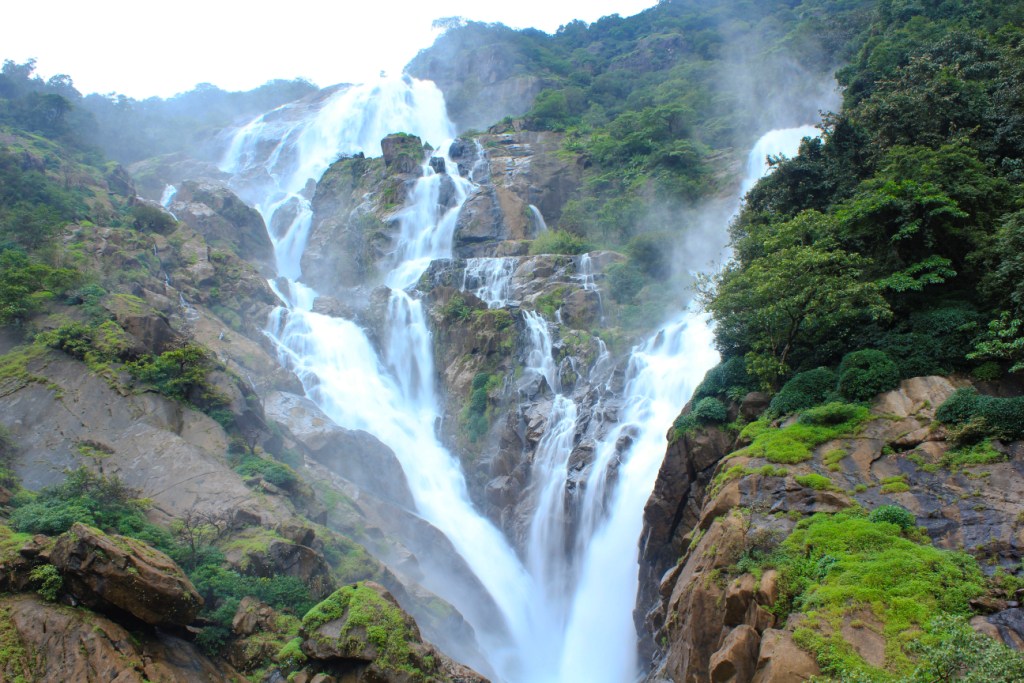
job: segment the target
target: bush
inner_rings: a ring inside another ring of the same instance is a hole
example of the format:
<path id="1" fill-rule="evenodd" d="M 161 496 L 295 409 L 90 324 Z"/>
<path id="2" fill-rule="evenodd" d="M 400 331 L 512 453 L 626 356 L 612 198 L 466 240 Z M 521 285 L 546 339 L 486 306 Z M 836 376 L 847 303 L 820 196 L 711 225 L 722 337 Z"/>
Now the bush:
<path id="1" fill-rule="evenodd" d="M 547 254 L 565 254 L 574 255 L 586 253 L 591 247 L 583 238 L 568 232 L 560 230 L 554 230 L 541 233 L 531 244 L 529 252 L 532 255 Z"/>
<path id="2" fill-rule="evenodd" d="M 176 223 L 173 217 L 161 208 L 148 204 L 139 204 L 131 208 L 131 212 L 133 219 L 133 227 L 138 230 L 145 232 L 155 232 L 161 234 L 166 234 L 172 231 L 176 227 Z"/>
<path id="3" fill-rule="evenodd" d="M 711 397 L 707 397 L 700 400 L 694 407 L 691 413 L 694 419 L 703 424 L 710 423 L 720 423 L 725 422 L 728 418 L 726 406 L 718 399 Z"/>
<path id="4" fill-rule="evenodd" d="M 917 666 L 910 679 L 914 681 L 958 681 L 962 683 L 987 683 L 997 681 L 1024 681 L 1024 654 L 1007 646 L 995 639 L 977 632 L 971 627 L 966 618 L 948 615 L 939 615 L 928 626 L 926 636 L 909 647 L 917 657 Z"/>
<path id="5" fill-rule="evenodd" d="M 869 410 L 863 406 L 839 402 L 834 402 L 804 411 L 799 418 L 800 424 L 823 426 L 835 426 L 854 421 L 859 422 L 865 420 L 869 415 Z"/>
<path id="6" fill-rule="evenodd" d="M 621 304 L 631 303 L 646 283 L 643 275 L 634 265 L 618 263 L 608 268 L 607 274 L 610 292 L 612 299 Z"/>
<path id="7" fill-rule="evenodd" d="M 901 506 L 893 505 L 882 505 L 871 512 L 869 516 L 869 521 L 877 523 L 883 522 L 894 524 L 904 531 L 916 527 L 916 518 L 911 512 Z"/>
<path id="8" fill-rule="evenodd" d="M 810 473 L 803 475 L 797 475 L 794 480 L 802 486 L 817 490 L 832 490 L 834 486 L 829 478 L 816 473 Z"/>
<path id="9" fill-rule="evenodd" d="M 284 488 L 291 488 L 298 480 L 296 473 L 287 465 L 272 460 L 249 455 L 244 457 L 234 469 L 237 473 L 245 477 L 259 477 L 273 485 Z"/>
<path id="10" fill-rule="evenodd" d="M 823 366 L 815 369 L 799 373 L 789 380 L 773 398 L 769 407 L 769 414 L 774 417 L 795 413 L 822 403 L 835 392 L 837 377 L 833 371 Z"/>
<path id="11" fill-rule="evenodd" d="M 633 264 L 645 275 L 656 280 L 663 280 L 671 276 L 673 243 L 672 236 L 666 233 L 644 233 L 634 237 L 627 245 L 627 251 Z"/>
<path id="12" fill-rule="evenodd" d="M 839 366 L 838 391 L 844 398 L 854 401 L 867 401 L 872 399 L 878 394 L 896 387 L 900 379 L 899 369 L 893 360 L 884 352 L 872 348 L 849 353 L 844 356 Z"/>
<path id="13" fill-rule="evenodd" d="M 46 600 L 51 602 L 56 601 L 63 584 L 63 580 L 59 572 L 55 566 L 51 564 L 43 564 L 32 569 L 29 575 L 30 581 L 38 583 L 37 593 Z"/>
<path id="14" fill-rule="evenodd" d="M 1024 439 L 1024 397 L 1004 398 L 979 395 L 974 388 L 962 388 L 955 391 L 940 407 L 936 414 L 936 419 L 948 425 L 964 427 L 971 426 L 971 435 L 979 438 L 988 436 L 1011 440 Z"/>
<path id="15" fill-rule="evenodd" d="M 720 363 L 707 372 L 703 380 L 693 393 L 693 400 L 698 401 L 705 396 L 721 396 L 730 393 L 731 389 L 738 388 L 745 393 L 749 392 L 756 382 L 749 376 L 746 370 L 746 363 L 742 357 L 732 357 Z"/>
<path id="16" fill-rule="evenodd" d="M 977 414 L 981 398 L 974 388 L 964 387 L 956 390 L 939 408 L 936 413 L 936 419 L 941 422 L 954 425 L 968 422 Z"/>

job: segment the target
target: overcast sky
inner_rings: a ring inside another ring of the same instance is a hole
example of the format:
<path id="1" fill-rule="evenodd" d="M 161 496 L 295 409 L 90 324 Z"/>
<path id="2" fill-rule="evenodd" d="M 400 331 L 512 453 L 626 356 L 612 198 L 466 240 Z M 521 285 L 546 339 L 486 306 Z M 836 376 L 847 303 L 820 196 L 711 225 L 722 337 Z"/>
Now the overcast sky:
<path id="1" fill-rule="evenodd" d="M 0 58 L 21 62 L 36 57 L 38 74 L 46 78 L 59 73 L 69 74 L 82 94 L 117 91 L 140 99 L 152 95 L 169 96 L 192 88 L 198 82 L 209 82 L 228 90 L 250 89 L 273 78 L 306 77 L 319 85 L 366 80 L 382 70 L 396 72 L 434 38 L 431 22 L 438 17 L 458 16 L 517 27 L 533 27 L 550 32 L 576 18 L 589 22 L 609 14 L 631 15 L 656 4 L 656 0 L 291 0 L 180 0 L 160 3 L 143 0 L 38 0 L 5 4 L 0 32 Z"/>

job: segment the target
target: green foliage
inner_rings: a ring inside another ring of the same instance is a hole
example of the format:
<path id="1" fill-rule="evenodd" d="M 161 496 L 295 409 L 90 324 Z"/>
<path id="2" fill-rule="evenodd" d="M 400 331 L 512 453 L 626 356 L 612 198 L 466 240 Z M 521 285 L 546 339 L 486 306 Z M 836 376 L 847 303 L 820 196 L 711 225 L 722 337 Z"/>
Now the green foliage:
<path id="1" fill-rule="evenodd" d="M 811 416 L 808 421 L 801 421 L 783 428 L 770 428 L 766 420 L 750 423 L 739 436 L 753 440 L 749 446 L 734 452 L 734 456 L 763 457 L 772 463 L 794 464 L 811 459 L 815 447 L 831 440 L 856 433 L 869 416 L 867 408 L 842 404 L 829 404 L 813 412 L 808 410 Z M 849 418 L 842 422 L 831 421 L 844 416 Z"/>
<path id="2" fill-rule="evenodd" d="M 883 505 L 873 509 L 869 516 L 869 521 L 886 523 L 896 525 L 901 531 L 906 531 L 916 526 L 916 518 L 911 512 L 901 506 L 893 505 Z"/>
<path id="3" fill-rule="evenodd" d="M 218 609 L 211 611 L 211 617 L 223 626 L 230 626 L 231 619 L 240 599 L 247 596 L 255 597 L 269 604 L 277 610 L 297 614 L 303 613 L 315 604 L 311 598 L 309 588 L 297 578 L 288 576 L 260 577 L 242 575 L 235 571 L 212 564 L 205 564 L 190 573 L 189 577 L 199 592 L 207 602 L 208 607 L 217 605 Z"/>
<path id="4" fill-rule="evenodd" d="M 873 399 L 877 394 L 892 389 L 898 384 L 900 377 L 899 369 L 889 356 L 882 351 L 870 348 L 845 354 L 839 366 L 837 387 L 840 394 L 845 398 L 855 401 L 865 401 Z"/>
<path id="5" fill-rule="evenodd" d="M 946 551 L 902 537 L 900 523 L 883 519 L 871 520 L 858 510 L 831 515 L 820 513 L 803 520 L 775 552 L 762 560 L 761 565 L 779 570 L 780 596 L 773 609 L 780 619 L 792 611 L 808 612 L 813 617 L 795 633 L 797 642 L 813 650 L 825 674 L 847 680 L 876 680 L 884 674 L 869 667 L 843 638 L 839 625 L 866 610 L 881 623 L 881 634 L 886 640 L 886 665 L 892 674 L 908 674 L 913 668 L 913 645 L 936 616 L 969 614 L 968 600 L 984 592 L 984 579 L 974 559 L 964 554 Z"/>
<path id="6" fill-rule="evenodd" d="M 20 532 L 58 535 L 66 531 L 77 521 L 107 532 L 130 536 L 166 548 L 171 544 L 170 536 L 165 530 L 150 523 L 145 517 L 146 503 L 137 497 L 137 492 L 126 486 L 117 476 L 107 477 L 82 467 L 68 473 L 63 483 L 41 489 L 36 497 L 22 499 L 10 518 L 10 525 Z"/>
<path id="7" fill-rule="evenodd" d="M 269 459 L 249 454 L 243 456 L 238 464 L 233 467 L 234 471 L 244 477 L 259 477 L 273 485 L 287 489 L 292 488 L 298 481 L 298 477 L 294 470 L 286 464 Z"/>
<path id="8" fill-rule="evenodd" d="M 753 379 L 747 373 L 745 364 L 742 358 L 733 357 L 724 360 L 707 372 L 701 384 L 696 388 L 692 397 L 694 401 L 698 401 L 702 398 L 709 396 L 721 397 L 727 395 L 732 390 L 736 389 L 744 394 L 749 393 L 750 389 L 755 383 Z"/>
<path id="9" fill-rule="evenodd" d="M 986 332 L 979 338 L 973 351 L 966 358 L 975 359 L 995 358 L 1010 363 L 1009 372 L 1019 372 L 1024 370 L 1024 323 L 1019 317 L 1015 317 L 1008 311 L 1001 311 L 998 318 L 989 322 Z"/>
<path id="10" fill-rule="evenodd" d="M 645 285 L 643 274 L 634 266 L 628 263 L 617 263 L 607 269 L 607 278 L 612 299 L 621 304 L 632 303 Z"/>
<path id="11" fill-rule="evenodd" d="M 500 389 L 502 379 L 500 375 L 483 372 L 474 376 L 468 401 L 460 415 L 471 443 L 475 443 L 485 435 L 490 426 L 493 410 L 489 400 L 489 395 Z"/>
<path id="12" fill-rule="evenodd" d="M 531 242 L 529 251 L 530 255 L 551 254 L 565 254 L 574 255 L 586 253 L 592 249 L 591 245 L 579 236 L 563 230 L 549 230 L 540 234 Z"/>
<path id="13" fill-rule="evenodd" d="M 63 294 L 77 285 L 80 277 L 79 272 L 66 268 L 54 268 L 34 260 L 19 250 L 11 249 L 2 250 L 0 246 L 0 325 L 22 322 L 46 302 Z"/>
<path id="14" fill-rule="evenodd" d="M 209 351 L 200 345 L 189 343 L 179 348 L 164 352 L 157 356 L 147 355 L 126 364 L 126 368 L 133 377 L 152 386 L 162 394 L 172 399 L 191 404 L 203 410 L 214 411 L 226 406 L 228 402 L 226 397 L 209 382 L 208 374 L 218 366 Z"/>
<path id="15" fill-rule="evenodd" d="M 769 406 L 769 415 L 776 417 L 794 413 L 818 405 L 834 394 L 837 381 L 837 375 L 828 368 L 821 367 L 796 374 L 788 381 L 773 398 Z"/>
<path id="16" fill-rule="evenodd" d="M 955 391 L 940 407 L 936 413 L 936 419 L 949 425 L 962 428 L 970 426 L 969 436 L 962 433 L 962 441 L 976 441 L 986 437 L 994 437 L 1009 440 L 1024 438 L 1024 397 L 1003 398 L 979 395 L 973 388 L 962 388 Z"/>
<path id="17" fill-rule="evenodd" d="M 449 300 L 441 309 L 441 313 L 446 321 L 460 321 L 468 319 L 472 313 L 472 310 L 466 301 L 466 299 L 459 294 L 455 294 Z"/>
<path id="18" fill-rule="evenodd" d="M 174 218 L 165 211 L 158 207 L 150 204 L 140 203 L 132 207 L 131 212 L 134 228 L 142 232 L 151 232 L 161 234 L 172 232 L 176 225 Z"/>
<path id="19" fill-rule="evenodd" d="M 312 638 L 325 638 L 316 631 L 327 622 L 344 619 L 338 639 L 345 643 L 349 633 L 358 629 L 366 634 L 366 640 L 376 648 L 375 665 L 386 671 L 403 671 L 417 673 L 412 663 L 410 645 L 416 638 L 400 609 L 387 601 L 375 591 L 361 583 L 339 589 L 309 610 L 302 619 L 302 629 Z"/>
<path id="20" fill-rule="evenodd" d="M 831 490 L 836 487 L 828 477 L 815 473 L 809 473 L 802 475 L 797 475 L 794 480 L 802 486 L 816 490 Z"/>
<path id="21" fill-rule="evenodd" d="M 37 589 L 37 593 L 46 600 L 52 602 L 56 600 L 63 585 L 63 580 L 59 572 L 55 566 L 50 564 L 44 564 L 33 568 L 29 575 L 29 579 L 33 582 L 38 584 Z"/>
<path id="22" fill-rule="evenodd" d="M 692 410 L 691 415 L 698 421 L 703 424 L 712 423 L 720 423 L 724 422 L 728 419 L 728 415 L 726 407 L 718 398 L 706 397 L 697 402 Z"/>
<path id="23" fill-rule="evenodd" d="M 964 616 L 941 614 L 933 619 L 922 638 L 908 647 L 916 659 L 915 669 L 900 683 L 916 683 L 924 681 L 958 681 L 962 683 L 986 683 L 998 681 L 1024 681 L 1024 655 L 993 638 L 975 631 Z"/>
<path id="24" fill-rule="evenodd" d="M 864 406 L 838 402 L 832 402 L 824 405 L 806 410 L 800 414 L 799 423 L 805 425 L 813 425 L 825 427 L 833 427 L 846 424 L 858 424 L 865 421 L 869 418 L 871 412 Z"/>

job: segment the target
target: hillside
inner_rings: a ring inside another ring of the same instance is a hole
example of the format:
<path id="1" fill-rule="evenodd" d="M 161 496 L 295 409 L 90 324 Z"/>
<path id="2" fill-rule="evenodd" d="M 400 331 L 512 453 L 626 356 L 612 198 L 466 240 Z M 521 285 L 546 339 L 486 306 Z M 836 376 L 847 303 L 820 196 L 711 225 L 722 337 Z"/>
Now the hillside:
<path id="1" fill-rule="evenodd" d="M 206 85 L 162 101 L 79 94 L 69 77 L 36 78 L 33 63 L 5 62 L 0 79 L 0 632 L 0 680 L 486 681 L 699 682 L 1024 681 L 1022 486 L 1024 479 L 1024 121 L 1024 2 L 666 0 L 639 15 L 571 23 L 550 34 L 458 19 L 396 79 L 318 89 L 297 79 L 234 94 Z"/>

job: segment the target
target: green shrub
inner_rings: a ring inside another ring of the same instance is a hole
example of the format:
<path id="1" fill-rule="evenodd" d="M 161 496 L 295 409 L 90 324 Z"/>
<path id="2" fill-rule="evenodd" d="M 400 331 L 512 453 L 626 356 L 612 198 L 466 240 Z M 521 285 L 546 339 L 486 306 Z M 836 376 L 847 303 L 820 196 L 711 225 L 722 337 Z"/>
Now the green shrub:
<path id="1" fill-rule="evenodd" d="M 636 236 L 627 244 L 627 251 L 633 264 L 646 276 L 656 280 L 664 280 L 671 274 L 672 268 L 673 237 L 669 233 L 644 233 Z"/>
<path id="2" fill-rule="evenodd" d="M 806 410 L 800 414 L 799 423 L 808 425 L 827 426 L 834 426 L 851 422 L 861 422 L 867 419 L 870 414 L 869 410 L 863 406 L 839 402 L 834 402 Z"/>
<path id="3" fill-rule="evenodd" d="M 1020 681 L 1024 680 L 1024 654 L 1007 646 L 993 638 L 975 631 L 964 616 L 940 614 L 928 625 L 924 637 L 908 647 L 917 658 L 916 667 L 906 683 L 925 681 L 957 681 L 961 683 L 982 683 Z"/>
<path id="4" fill-rule="evenodd" d="M 612 299 L 621 304 L 631 303 L 644 286 L 645 282 L 644 276 L 634 265 L 619 263 L 608 267 L 607 274 L 609 288 Z"/>
<path id="5" fill-rule="evenodd" d="M 1024 397 L 1003 398 L 979 395 L 973 388 L 959 388 L 940 407 L 936 414 L 936 419 L 946 424 L 954 426 L 971 426 L 971 438 L 961 438 L 965 441 L 977 440 L 986 436 L 990 436 L 1008 440 L 1016 440 L 1024 437 Z"/>
<path id="6" fill-rule="evenodd" d="M 693 400 L 698 401 L 705 396 L 719 396 L 726 395 L 732 388 L 739 388 L 744 394 L 749 392 L 757 383 L 747 374 L 745 360 L 740 357 L 732 357 L 720 363 L 707 372 L 703 380 L 693 393 Z"/>
<path id="7" fill-rule="evenodd" d="M 55 566 L 51 564 L 46 564 L 35 567 L 31 570 L 29 577 L 32 582 L 38 582 L 37 593 L 46 600 L 52 602 L 56 600 L 63 585 L 63 580 L 59 572 Z"/>
<path id="8" fill-rule="evenodd" d="M 901 506 L 893 505 L 882 505 L 872 511 L 869 516 L 869 521 L 877 523 L 882 522 L 894 524 L 904 531 L 916 527 L 916 518 L 911 512 Z"/>
<path id="9" fill-rule="evenodd" d="M 161 208 L 150 204 L 136 204 L 131 210 L 134 228 L 144 232 L 155 232 L 161 234 L 167 234 L 175 228 L 176 223 L 173 217 Z"/>
<path id="10" fill-rule="evenodd" d="M 692 411 L 691 414 L 697 421 L 703 424 L 710 423 L 720 423 L 724 422 L 728 419 L 728 415 L 726 407 L 718 398 L 706 397 L 697 402 Z"/>
<path id="11" fill-rule="evenodd" d="M 967 422 L 977 415 L 980 402 L 980 396 L 974 388 L 964 387 L 956 390 L 939 408 L 936 413 L 936 420 L 948 424 L 959 424 Z"/>
<path id="12" fill-rule="evenodd" d="M 896 387 L 900 379 L 899 368 L 886 353 L 873 349 L 867 349 L 846 354 L 840 364 L 838 374 L 838 391 L 844 398 L 854 401 L 867 401 L 872 399 L 878 394 Z"/>
<path id="13" fill-rule="evenodd" d="M 799 373 L 789 380 L 773 398 L 769 407 L 769 414 L 774 417 L 790 414 L 815 406 L 825 401 L 835 392 L 837 377 L 833 371 L 823 366 L 815 369 Z"/>
<path id="14" fill-rule="evenodd" d="M 971 374 L 974 379 L 978 381 L 997 381 L 1002 377 L 1003 373 L 1002 367 L 998 362 L 992 361 L 987 361 L 972 370 Z"/>
<path id="15" fill-rule="evenodd" d="M 258 476 L 273 485 L 284 488 L 290 488 L 299 480 L 293 469 L 284 464 L 273 460 L 246 454 L 242 459 L 240 463 L 234 467 L 234 471 L 245 477 L 254 477 Z"/>
<path id="16" fill-rule="evenodd" d="M 563 254 L 574 255 L 586 253 L 592 248 L 584 239 L 574 234 L 560 230 L 551 230 L 540 234 L 531 242 L 529 253 L 533 255 L 546 254 Z"/>

